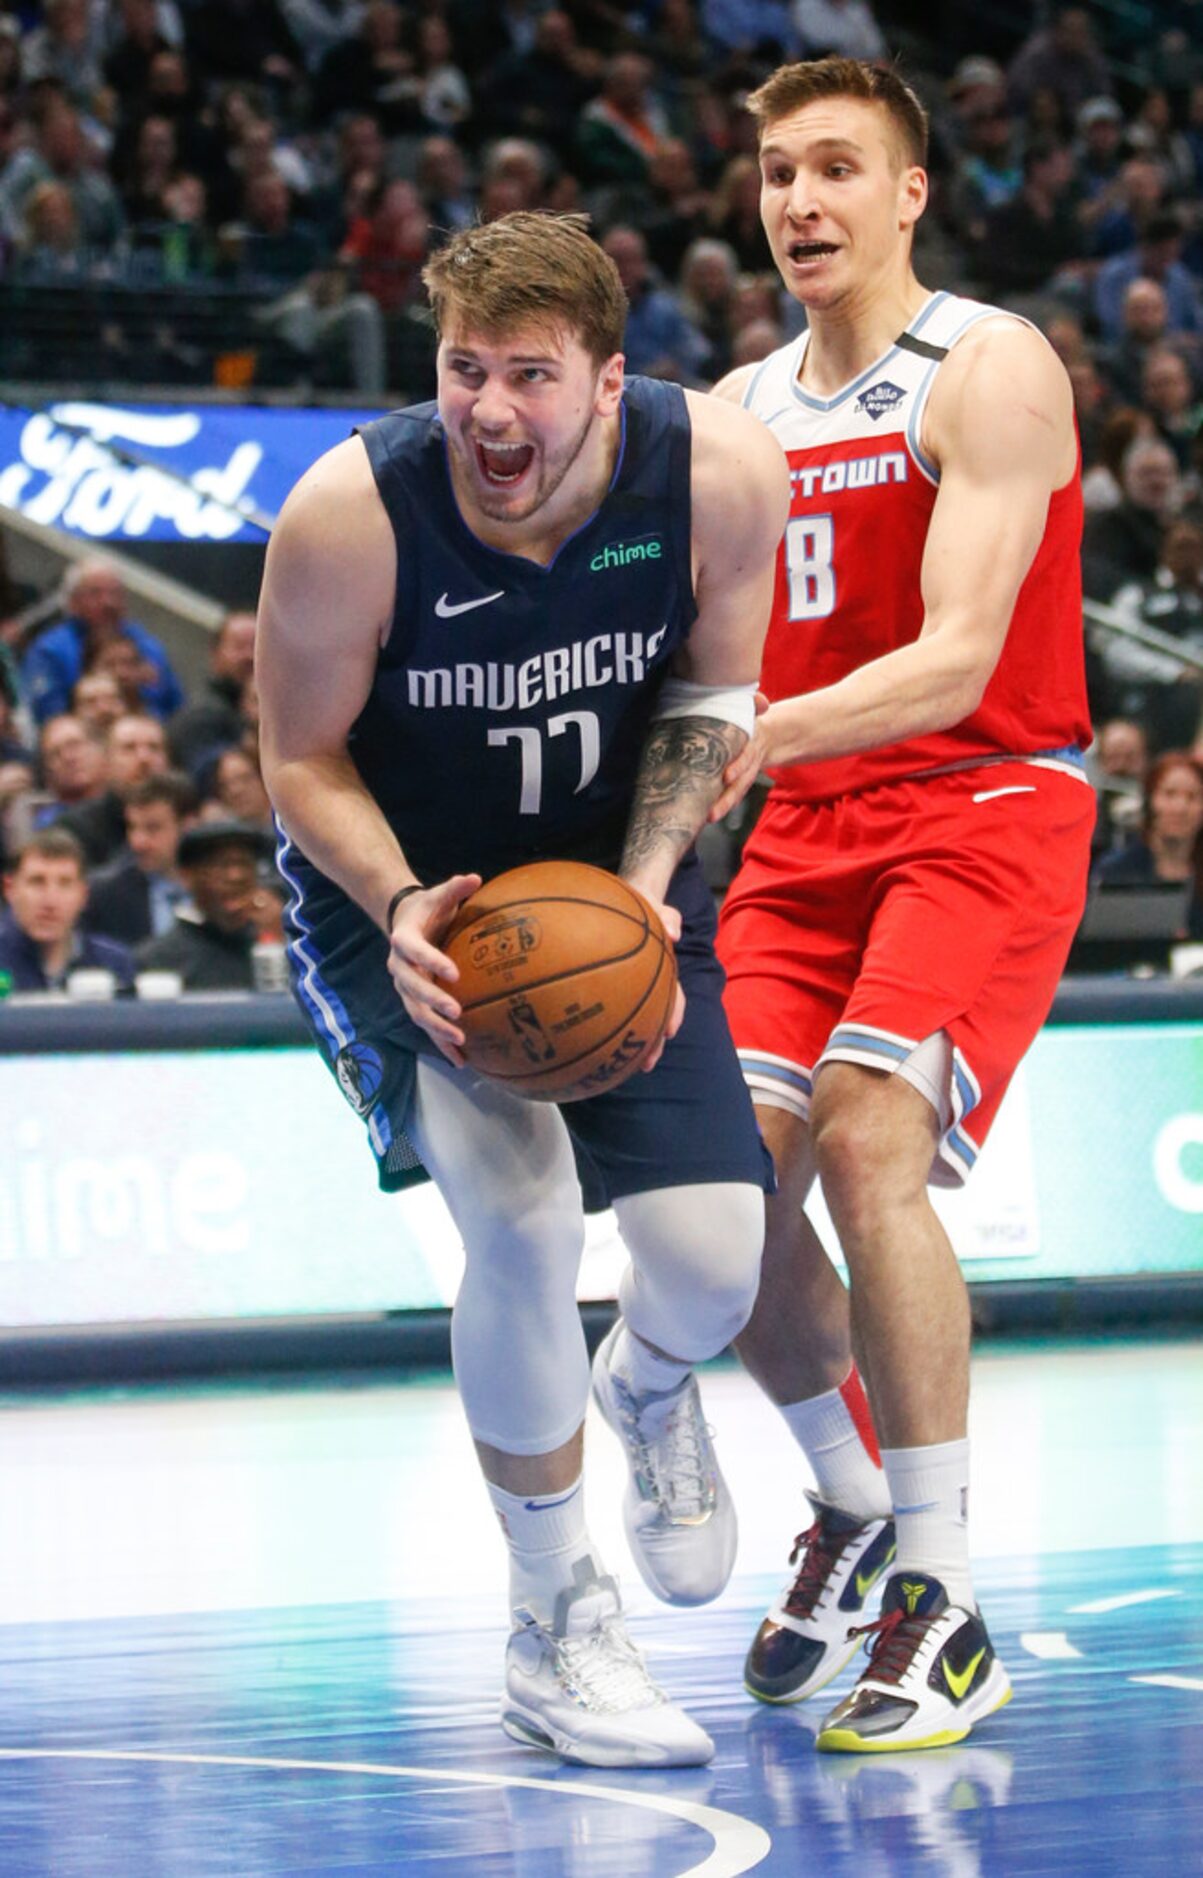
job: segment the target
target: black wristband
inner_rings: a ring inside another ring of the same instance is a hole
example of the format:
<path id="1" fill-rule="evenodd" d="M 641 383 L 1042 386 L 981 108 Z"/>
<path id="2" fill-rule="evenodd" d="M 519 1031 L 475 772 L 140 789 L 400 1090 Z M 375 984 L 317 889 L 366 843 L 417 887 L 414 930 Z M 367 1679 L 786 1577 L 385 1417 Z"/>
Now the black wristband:
<path id="1" fill-rule="evenodd" d="M 386 916 L 386 933 L 391 935 L 396 912 L 400 904 L 409 896 L 424 890 L 420 883 L 411 883 L 399 889 L 392 897 L 388 905 Z"/>

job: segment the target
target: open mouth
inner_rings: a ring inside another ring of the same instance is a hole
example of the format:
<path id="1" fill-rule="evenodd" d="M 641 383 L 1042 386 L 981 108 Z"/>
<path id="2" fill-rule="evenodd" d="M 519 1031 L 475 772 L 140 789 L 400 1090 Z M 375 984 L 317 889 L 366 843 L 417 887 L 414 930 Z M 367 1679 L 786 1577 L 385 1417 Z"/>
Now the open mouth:
<path id="1" fill-rule="evenodd" d="M 788 254 L 789 258 L 795 265 L 804 265 L 811 262 L 823 260 L 839 251 L 834 244 L 818 241 L 797 241 L 789 245 Z"/>
<path id="2" fill-rule="evenodd" d="M 534 446 L 527 443 L 485 443 L 477 439 L 475 443 L 477 461 L 484 479 L 493 486 L 504 487 L 517 483 L 526 472 L 534 458 Z"/>

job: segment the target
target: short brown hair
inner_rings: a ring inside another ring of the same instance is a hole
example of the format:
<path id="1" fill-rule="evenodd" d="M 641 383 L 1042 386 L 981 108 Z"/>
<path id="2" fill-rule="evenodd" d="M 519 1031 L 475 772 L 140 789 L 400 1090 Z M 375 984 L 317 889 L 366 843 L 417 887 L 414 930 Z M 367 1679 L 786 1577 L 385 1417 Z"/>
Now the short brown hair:
<path id="1" fill-rule="evenodd" d="M 29 835 L 19 846 L 9 862 L 5 872 L 15 874 L 27 856 L 34 856 L 49 860 L 74 862 L 82 876 L 87 873 L 84 847 L 70 831 L 51 826 Z"/>
<path id="2" fill-rule="evenodd" d="M 199 806 L 199 792 L 192 778 L 182 771 L 168 770 L 142 779 L 124 796 L 124 807 L 128 809 L 163 804 L 171 809 L 177 820 L 182 821 L 196 812 Z"/>
<path id="3" fill-rule="evenodd" d="M 490 335 L 507 334 L 523 327 L 565 328 L 578 337 L 597 365 L 622 350 L 627 305 L 617 268 L 589 234 L 586 216 L 519 210 L 459 232 L 429 259 L 422 274 L 440 336 L 454 319 L 462 320 L 468 329 Z"/>
<path id="4" fill-rule="evenodd" d="M 926 166 L 928 143 L 928 115 L 918 97 L 895 68 L 852 59 L 834 57 L 780 66 L 746 101 L 762 137 L 771 125 L 821 98 L 846 97 L 878 105 L 886 113 L 906 164 Z"/>

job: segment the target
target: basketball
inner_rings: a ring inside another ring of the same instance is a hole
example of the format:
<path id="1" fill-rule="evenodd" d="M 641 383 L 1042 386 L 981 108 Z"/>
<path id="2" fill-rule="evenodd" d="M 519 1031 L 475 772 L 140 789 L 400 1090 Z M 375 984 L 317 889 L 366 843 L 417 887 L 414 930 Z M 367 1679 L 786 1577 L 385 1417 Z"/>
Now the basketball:
<path id="1" fill-rule="evenodd" d="M 526 1098 L 568 1103 L 613 1089 L 639 1070 L 662 1036 L 673 1005 L 677 971 L 672 946 L 654 909 L 638 892 L 616 876 L 587 864 L 555 861 L 524 865 L 491 879 L 461 907 L 440 946 L 460 970 L 453 994 L 461 1004 L 465 1059 L 475 1069 Z"/>

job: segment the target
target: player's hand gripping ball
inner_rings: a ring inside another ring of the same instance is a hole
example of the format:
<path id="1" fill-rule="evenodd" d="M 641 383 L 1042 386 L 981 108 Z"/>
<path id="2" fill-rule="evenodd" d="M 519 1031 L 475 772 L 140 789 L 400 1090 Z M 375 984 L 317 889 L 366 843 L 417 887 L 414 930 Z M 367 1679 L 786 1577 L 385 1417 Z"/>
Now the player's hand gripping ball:
<path id="1" fill-rule="evenodd" d="M 673 1007 L 677 978 L 673 948 L 653 907 L 633 888 L 611 873 L 579 862 L 541 862 L 520 867 L 491 879 L 463 904 L 440 944 L 461 974 L 452 991 L 462 1008 L 463 1054 L 470 1066 L 524 1097 L 566 1104 L 614 1088 L 640 1069 L 661 1038 Z"/>

